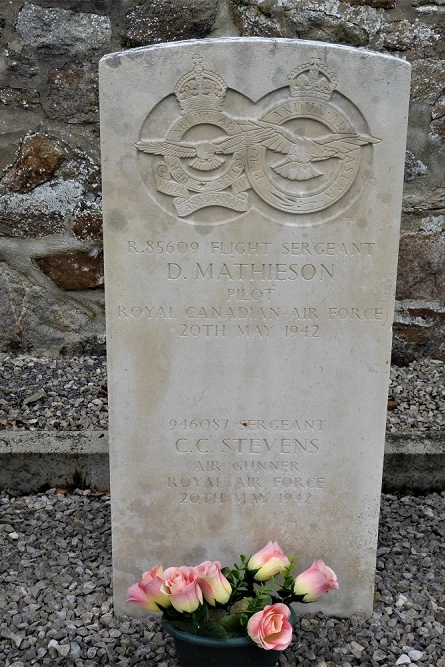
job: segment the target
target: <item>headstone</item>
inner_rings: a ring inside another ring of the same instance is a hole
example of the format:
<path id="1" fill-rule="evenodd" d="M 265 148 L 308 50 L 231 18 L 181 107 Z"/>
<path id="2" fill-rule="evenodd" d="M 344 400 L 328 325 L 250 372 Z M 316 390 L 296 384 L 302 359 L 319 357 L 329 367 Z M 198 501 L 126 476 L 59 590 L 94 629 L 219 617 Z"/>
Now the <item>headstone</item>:
<path id="1" fill-rule="evenodd" d="M 377 537 L 409 87 L 409 64 L 396 58 L 323 43 L 287 40 L 230 38 L 165 44 L 105 56 L 100 69 L 110 413 L 110 442 L 114 584 L 116 613 L 134 613 L 124 601 L 126 588 L 154 565 L 193 565 L 209 558 L 230 566 L 239 553 L 251 554 L 272 539 L 295 556 L 299 572 L 321 558 L 337 573 L 341 590 L 304 610 L 340 615 L 371 614 Z"/>

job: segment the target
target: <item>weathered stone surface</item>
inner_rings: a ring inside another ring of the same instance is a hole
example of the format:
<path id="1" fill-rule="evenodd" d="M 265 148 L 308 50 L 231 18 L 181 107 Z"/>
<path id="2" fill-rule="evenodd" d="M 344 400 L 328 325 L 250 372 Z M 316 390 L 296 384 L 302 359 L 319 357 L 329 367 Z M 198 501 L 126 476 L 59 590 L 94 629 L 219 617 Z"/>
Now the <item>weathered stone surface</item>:
<path id="1" fill-rule="evenodd" d="M 37 237 L 64 232 L 67 225 L 66 220 L 67 215 L 73 214 L 76 206 L 84 198 L 84 191 L 82 186 L 79 182 L 72 180 L 57 180 L 50 183 L 43 183 L 27 194 L 19 193 L 6 193 L 0 197 L 0 236 L 15 237 Z"/>
<path id="2" fill-rule="evenodd" d="M 76 124 L 70 124 L 68 132 L 63 133 L 61 143 L 66 154 L 66 158 L 59 167 L 57 172 L 58 178 L 68 181 L 76 181 L 84 188 L 85 194 L 84 198 L 80 203 L 80 207 L 88 207 L 92 198 L 96 198 L 100 190 L 100 155 L 98 149 L 98 128 L 94 125 L 85 126 Z"/>
<path id="3" fill-rule="evenodd" d="M 405 19 L 389 24 L 383 28 L 379 36 L 378 43 L 378 47 L 391 51 L 396 51 L 403 52 L 414 49 L 419 49 L 423 55 L 428 56 L 432 47 L 436 47 L 439 55 L 441 51 L 440 46 L 443 36 L 443 31 L 439 28 L 431 27 L 425 23 L 418 21 L 411 21 Z"/>
<path id="4" fill-rule="evenodd" d="M 396 0 L 345 0 L 349 4 L 353 6 L 368 6 L 379 9 L 390 9 L 394 8 L 396 4 Z"/>
<path id="5" fill-rule="evenodd" d="M 443 94 L 444 87 L 443 74 L 445 70 L 445 60 L 441 59 L 422 58 L 414 61 L 412 67 L 411 96 L 411 100 L 427 103 L 433 106 Z"/>
<path id="6" fill-rule="evenodd" d="M 313 607 L 341 615 L 371 613 L 386 408 L 408 102 L 409 65 L 400 59 L 318 42 L 266 39 L 214 39 L 150 47 L 108 56 L 101 60 L 101 95 L 106 286 L 108 327 L 111 468 L 114 509 L 114 588 L 116 613 L 134 612 L 123 604 L 125 588 L 154 562 L 195 564 L 209 558 L 231 563 L 239 553 L 251 553 L 272 538 L 309 565 L 314 557 L 327 558 L 342 582 L 341 590 Z M 158 529 L 161 515 L 169 530 Z"/>
<path id="7" fill-rule="evenodd" d="M 2 180 L 2 184 L 11 190 L 24 193 L 29 192 L 38 185 L 47 181 L 55 174 L 56 170 L 62 159 L 62 149 L 57 143 L 44 135 L 38 133 L 24 138 L 19 153 L 15 162 L 12 167 L 8 170 Z"/>
<path id="8" fill-rule="evenodd" d="M 51 355 L 56 355 L 64 351 L 72 354 L 90 348 L 97 350 L 98 340 L 102 334 L 103 316 L 98 310 L 90 314 L 78 304 L 58 298 L 46 289 L 31 282 L 20 272 L 11 269 L 6 262 L 0 262 L 0 293 L 9 297 L 0 299 L 0 316 L 2 323 L 0 330 L 0 351 L 16 350 L 27 352 L 37 351 Z"/>
<path id="9" fill-rule="evenodd" d="M 23 138 L 26 134 L 38 131 L 41 125 L 44 113 L 37 105 L 33 106 L 28 110 L 24 104 L 13 110 L 9 104 L 5 104 L 0 107 L 0 169 L 4 169 L 12 165 L 16 157 Z"/>
<path id="10" fill-rule="evenodd" d="M 439 233 L 419 233 L 417 234 L 403 234 L 400 240 L 397 286 L 397 299 L 439 299 L 445 301 L 445 242 L 443 236 Z"/>
<path id="11" fill-rule="evenodd" d="M 406 151 L 405 164 L 405 172 L 404 177 L 406 182 L 414 179 L 420 176 L 424 176 L 428 171 L 427 167 L 421 160 L 417 159 L 415 155 L 410 151 Z"/>
<path id="12" fill-rule="evenodd" d="M 443 115 L 441 110 L 439 117 L 432 121 L 431 126 L 432 132 L 441 139 L 445 139 L 445 115 Z"/>
<path id="13" fill-rule="evenodd" d="M 427 187 L 421 191 L 412 192 L 405 194 L 403 201 L 403 212 L 406 213 L 424 214 L 426 212 L 433 211 L 439 213 L 443 209 L 445 209 L 445 187 L 437 186 Z"/>
<path id="14" fill-rule="evenodd" d="M 282 11 L 277 18 L 276 13 L 261 11 L 257 6 L 245 6 L 241 4 L 233 6 L 233 19 L 242 36 L 281 37 L 290 36 L 285 26 L 282 21 Z"/>
<path id="15" fill-rule="evenodd" d="M 91 211 L 87 211 L 76 215 L 73 227 L 73 232 L 76 238 L 83 240 L 101 240 L 103 235 L 102 224 L 103 226 L 102 214 L 93 210 Z"/>
<path id="16" fill-rule="evenodd" d="M 444 52 L 444 24 L 442 18 L 432 10 L 429 14 L 426 7 L 419 7 L 416 12 L 412 7 L 412 3 L 404 1 L 400 3 L 393 0 L 347 0 L 333 3 L 322 0 L 244 0 L 240 2 L 232 2 L 232 9 L 235 22 L 242 35 L 254 36 L 276 36 L 289 37 L 294 36 L 305 39 L 314 39 L 358 46 L 366 46 L 378 51 L 392 51 L 406 54 L 410 60 L 430 58 L 435 59 L 440 58 Z"/>
<path id="17" fill-rule="evenodd" d="M 445 94 L 439 97 L 434 103 L 432 107 L 432 118 L 435 119 L 443 119 L 445 115 Z"/>
<path id="18" fill-rule="evenodd" d="M 93 50 L 106 50 L 111 38 L 111 23 L 109 17 L 88 13 L 78 13 L 73 11 L 55 8 L 47 8 L 29 3 L 25 3 L 18 16 L 17 23 L 17 32 L 25 44 L 37 49 L 41 49 L 57 54 L 68 53 L 83 53 Z"/>
<path id="19" fill-rule="evenodd" d="M 445 346 L 443 342 L 445 335 L 445 311 L 443 302 L 436 301 L 414 300 L 396 302 L 392 358 L 393 363 L 399 366 L 404 366 L 419 358 L 428 357 L 445 361 Z"/>
<path id="20" fill-rule="evenodd" d="M 370 38 L 378 33 L 382 25 L 382 20 L 374 8 L 366 6 L 356 7 L 346 3 L 331 3 L 327 5 L 323 0 L 301 1 L 296 3 L 290 0 L 267 2 L 263 0 L 252 0 L 249 2 L 233 3 L 233 14 L 234 20 L 242 35 L 255 36 L 269 36 L 298 37 L 304 39 L 317 39 L 321 41 L 333 41 L 337 43 L 360 46 L 369 44 Z"/>
<path id="21" fill-rule="evenodd" d="M 103 285 L 103 261 L 102 256 L 97 256 L 81 251 L 61 253 L 56 255 L 41 257 L 35 257 L 34 261 L 45 275 L 47 275 L 61 290 L 79 290 L 94 289 Z"/>
<path id="22" fill-rule="evenodd" d="M 93 63 L 66 63 L 63 68 L 50 70 L 48 77 L 49 92 L 48 99 L 43 101 L 43 105 L 49 117 L 55 119 L 64 120 L 70 123 L 85 123 L 98 121 L 98 80 L 97 65 Z"/>
<path id="23" fill-rule="evenodd" d="M 399 324 L 395 324 L 395 333 L 398 338 L 406 343 L 414 344 L 418 347 L 421 345 L 425 346 L 430 337 L 428 328 L 426 326 Z"/>
<path id="24" fill-rule="evenodd" d="M 9 87 L 0 88 L 0 103 L 4 106 L 21 107 L 26 109 L 38 105 L 40 101 L 40 96 L 37 90 L 16 89 Z"/>
<path id="25" fill-rule="evenodd" d="M 206 37 L 211 30 L 217 14 L 217 0 L 185 0 L 178 2 L 171 0 L 147 0 L 130 11 L 126 16 L 126 31 L 123 43 L 129 39 L 131 46 L 138 46 L 166 41 L 172 41 Z"/>
<path id="26" fill-rule="evenodd" d="M 327 42 L 331 42 L 353 46 L 363 46 L 369 43 L 369 38 L 367 32 L 360 26 L 340 17 L 335 17 L 327 16 L 321 11 L 299 10 L 289 11 L 289 25 L 293 33 L 296 36 L 302 39 L 317 40 Z"/>
<path id="27" fill-rule="evenodd" d="M 11 50 L 5 58 L 2 64 L 4 63 L 4 69 L 8 70 L 9 78 L 13 81 L 31 81 L 34 88 L 42 72 L 42 59 L 50 55 L 43 52 L 38 57 L 36 52 L 23 44 L 21 39 L 17 37 L 17 42 L 14 44 L 18 46 L 16 51 Z"/>
<path id="28" fill-rule="evenodd" d="M 431 214 L 426 216 L 421 219 L 420 226 L 418 231 L 426 233 L 442 233 L 445 229 L 445 214 L 436 213 L 435 215 L 433 211 Z"/>

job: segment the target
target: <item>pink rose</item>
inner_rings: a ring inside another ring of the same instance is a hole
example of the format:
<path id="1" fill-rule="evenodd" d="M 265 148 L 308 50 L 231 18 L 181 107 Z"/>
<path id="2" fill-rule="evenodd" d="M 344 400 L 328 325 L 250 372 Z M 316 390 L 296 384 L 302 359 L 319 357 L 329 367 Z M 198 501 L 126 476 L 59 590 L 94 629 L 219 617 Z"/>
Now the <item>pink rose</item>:
<path id="1" fill-rule="evenodd" d="M 282 551 L 277 542 L 269 541 L 263 549 L 256 553 L 250 558 L 247 566 L 250 571 L 258 570 L 254 576 L 255 581 L 265 581 L 277 574 L 281 573 L 290 564 L 289 560 Z"/>
<path id="2" fill-rule="evenodd" d="M 321 595 L 330 590 L 339 588 L 336 576 L 332 569 L 325 565 L 321 559 L 313 562 L 312 566 L 297 577 L 294 584 L 294 593 L 299 596 L 303 596 L 302 602 L 311 602 L 317 600 Z"/>
<path id="3" fill-rule="evenodd" d="M 163 583 L 162 573 L 163 574 L 162 566 L 157 565 L 151 570 L 144 573 L 141 581 L 129 587 L 127 591 L 128 597 L 127 602 L 136 604 L 148 611 L 161 611 L 158 605 L 165 607 L 170 606 L 170 601 L 167 595 L 162 593 L 160 589 Z"/>
<path id="4" fill-rule="evenodd" d="M 290 644 L 292 637 L 292 627 L 288 620 L 290 616 L 290 609 L 285 605 L 281 603 L 265 606 L 263 610 L 252 615 L 249 620 L 247 626 L 247 631 L 250 638 L 260 647 L 267 650 L 285 650 Z"/>
<path id="5" fill-rule="evenodd" d="M 156 579 L 163 580 L 163 570 L 162 566 L 158 564 L 150 570 L 143 573 L 140 583 L 147 584 L 151 582 Z"/>
<path id="6" fill-rule="evenodd" d="M 227 603 L 232 592 L 231 585 L 221 571 L 221 564 L 218 562 L 205 561 L 194 568 L 198 578 L 198 583 L 202 591 L 204 598 L 210 605 L 215 606 L 216 602 L 223 604 Z"/>
<path id="7" fill-rule="evenodd" d="M 192 612 L 196 610 L 203 601 L 202 592 L 198 583 L 198 576 L 194 569 L 186 566 L 172 567 L 164 571 L 163 578 L 164 580 L 160 590 L 167 595 L 173 607 L 180 612 Z"/>

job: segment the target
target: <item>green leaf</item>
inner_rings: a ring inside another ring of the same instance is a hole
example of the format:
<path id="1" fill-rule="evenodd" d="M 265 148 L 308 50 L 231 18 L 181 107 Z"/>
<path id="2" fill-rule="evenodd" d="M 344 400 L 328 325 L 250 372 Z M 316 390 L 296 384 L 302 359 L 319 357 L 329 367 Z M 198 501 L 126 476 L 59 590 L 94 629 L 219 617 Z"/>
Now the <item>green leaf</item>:
<path id="1" fill-rule="evenodd" d="M 270 605 L 272 601 L 271 597 L 263 593 L 259 593 L 258 590 L 256 597 L 250 600 L 247 612 L 251 615 L 262 610 L 265 606 Z"/>
<path id="2" fill-rule="evenodd" d="M 163 618 L 169 622 L 173 621 L 174 620 L 183 620 L 185 616 L 185 614 L 178 611 L 172 606 L 170 606 L 164 610 L 163 614 Z"/>
<path id="3" fill-rule="evenodd" d="M 227 633 L 223 626 L 218 622 L 209 622 L 204 626 L 199 629 L 199 635 L 201 636 L 214 637 L 222 639 L 227 639 Z"/>
<path id="4" fill-rule="evenodd" d="M 207 604 L 203 604 L 198 607 L 192 614 L 193 619 L 197 625 L 205 625 L 209 620 L 209 614 Z"/>
<path id="5" fill-rule="evenodd" d="M 273 601 L 280 601 L 289 606 L 292 601 L 296 600 L 296 596 L 289 590 L 284 588 L 280 588 L 277 592 L 277 598 L 274 598 Z"/>
<path id="6" fill-rule="evenodd" d="M 220 623 L 228 633 L 237 633 L 242 631 L 242 626 L 240 620 L 240 616 L 235 614 L 230 614 L 220 619 Z"/>
<path id="7" fill-rule="evenodd" d="M 290 590 L 292 589 L 295 581 L 295 577 L 292 573 L 295 563 L 295 560 L 293 556 L 289 557 L 290 564 L 284 570 L 281 574 L 283 579 L 283 588 Z"/>

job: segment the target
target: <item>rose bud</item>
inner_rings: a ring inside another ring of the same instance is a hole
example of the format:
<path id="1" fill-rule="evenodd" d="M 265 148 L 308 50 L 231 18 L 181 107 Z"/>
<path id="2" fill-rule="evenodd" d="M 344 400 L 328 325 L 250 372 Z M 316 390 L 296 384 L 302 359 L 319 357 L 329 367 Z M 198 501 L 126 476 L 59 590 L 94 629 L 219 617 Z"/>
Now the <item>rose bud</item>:
<path id="1" fill-rule="evenodd" d="M 289 560 L 282 551 L 277 542 L 269 541 L 266 546 L 250 558 L 247 567 L 251 571 L 256 571 L 253 578 L 257 581 L 265 581 L 277 574 L 281 573 L 290 564 Z"/>
<path id="2" fill-rule="evenodd" d="M 325 565 L 321 559 L 313 562 L 312 566 L 301 574 L 295 579 L 293 590 L 296 595 L 302 597 L 301 602 L 311 602 L 317 600 L 321 595 L 330 590 L 339 588 L 336 576 L 332 569 Z"/>
<path id="3" fill-rule="evenodd" d="M 267 650 L 285 650 L 290 644 L 292 637 L 292 627 L 288 620 L 290 616 L 290 609 L 285 605 L 281 603 L 265 606 L 263 610 L 252 615 L 248 621 L 247 628 L 247 632 L 250 638 L 260 647 Z"/>
<path id="4" fill-rule="evenodd" d="M 218 562 L 205 561 L 194 568 L 198 578 L 198 583 L 202 591 L 204 598 L 208 604 L 215 606 L 215 603 L 225 604 L 229 600 L 232 590 L 231 585 L 221 571 L 221 564 Z"/>
<path id="5" fill-rule="evenodd" d="M 126 601 L 130 603 L 136 604 L 148 611 L 161 611 L 158 605 L 165 607 L 170 606 L 170 601 L 167 595 L 161 592 L 160 588 L 163 583 L 162 574 L 162 567 L 158 565 L 143 574 L 141 582 L 134 584 L 128 588 L 127 593 L 129 596 Z"/>
<path id="6" fill-rule="evenodd" d="M 160 590 L 167 595 L 173 607 L 180 612 L 193 612 L 202 604 L 203 598 L 201 588 L 199 587 L 197 575 L 193 568 L 185 566 L 171 567 L 164 571 L 163 578 L 164 580 Z"/>

